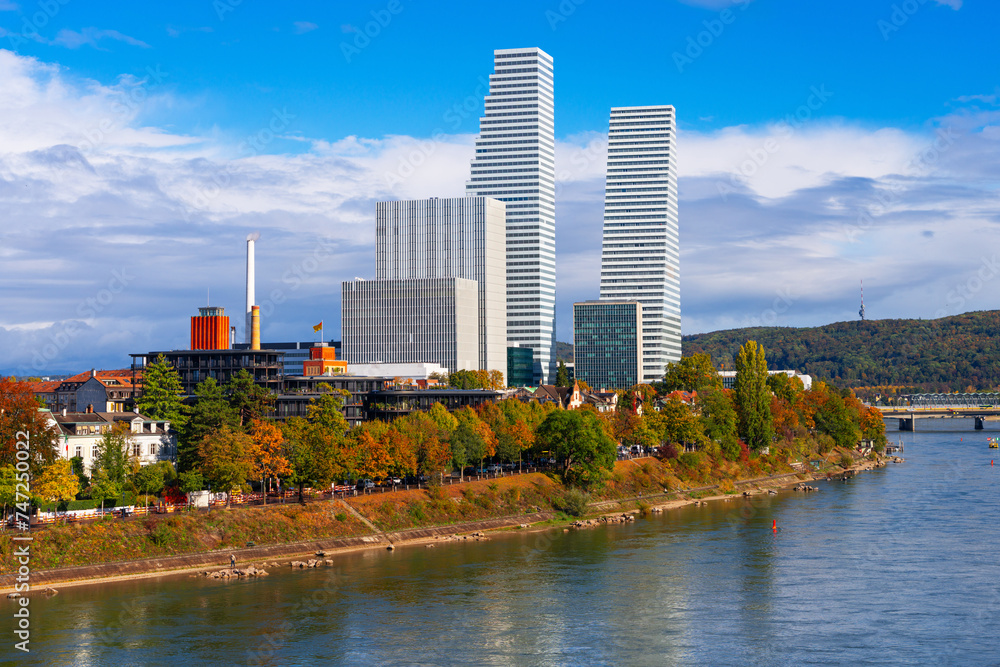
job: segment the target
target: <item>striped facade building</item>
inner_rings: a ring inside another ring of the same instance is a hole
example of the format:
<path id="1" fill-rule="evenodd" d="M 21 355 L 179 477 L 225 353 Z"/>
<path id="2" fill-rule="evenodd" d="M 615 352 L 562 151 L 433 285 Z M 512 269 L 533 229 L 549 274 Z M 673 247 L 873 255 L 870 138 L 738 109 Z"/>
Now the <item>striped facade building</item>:
<path id="1" fill-rule="evenodd" d="M 673 106 L 613 107 L 610 115 L 602 253 L 600 295 L 601 300 L 635 300 L 642 303 L 642 343 L 643 347 L 642 382 L 661 380 L 667 363 L 679 361 L 681 354 L 678 211 L 675 112 Z"/>
<path id="2" fill-rule="evenodd" d="M 490 75 L 490 90 L 487 96 L 466 190 L 468 194 L 489 196 L 506 202 L 506 225 L 507 341 L 510 346 L 525 346 L 532 349 L 535 383 L 548 383 L 554 371 L 556 265 L 555 260 L 555 178 L 553 62 L 551 56 L 537 48 L 498 50 L 494 51 L 494 73 Z"/>

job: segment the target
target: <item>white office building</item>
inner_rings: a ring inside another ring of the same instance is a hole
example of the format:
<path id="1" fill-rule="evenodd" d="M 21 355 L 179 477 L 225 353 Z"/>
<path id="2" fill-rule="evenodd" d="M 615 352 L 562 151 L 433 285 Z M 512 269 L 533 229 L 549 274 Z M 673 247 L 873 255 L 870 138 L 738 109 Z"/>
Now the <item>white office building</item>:
<path id="1" fill-rule="evenodd" d="M 460 370 L 475 370 L 479 367 L 478 285 L 473 279 L 443 278 L 364 280 L 342 282 L 341 320 L 342 332 L 342 359 L 349 364 L 380 364 L 437 363 L 451 371 Z"/>
<path id="2" fill-rule="evenodd" d="M 505 203 L 488 197 L 472 197 L 381 202 L 376 204 L 376 279 L 454 278 L 474 279 L 478 284 L 478 369 L 506 372 L 507 352 Z"/>
<path id="3" fill-rule="evenodd" d="M 539 48 L 498 50 L 494 51 L 494 72 L 490 77 L 490 90 L 486 99 L 467 188 L 467 194 L 489 196 L 506 202 L 507 341 L 510 346 L 530 347 L 533 351 L 535 383 L 548 383 L 554 370 L 556 268 L 555 263 L 555 209 L 553 60 Z"/>
<path id="4" fill-rule="evenodd" d="M 678 362 L 681 356 L 681 330 L 679 264 L 678 211 L 675 112 L 673 106 L 613 107 L 610 116 L 600 292 L 600 299 L 636 300 L 642 303 L 643 366 L 642 381 L 649 382 L 662 379 L 667 362 Z"/>

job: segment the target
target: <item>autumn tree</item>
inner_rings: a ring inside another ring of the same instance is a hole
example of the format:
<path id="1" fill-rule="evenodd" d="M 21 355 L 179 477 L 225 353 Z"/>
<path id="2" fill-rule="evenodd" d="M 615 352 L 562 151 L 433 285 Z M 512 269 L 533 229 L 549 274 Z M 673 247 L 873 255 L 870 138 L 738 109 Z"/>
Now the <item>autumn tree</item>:
<path id="1" fill-rule="evenodd" d="M 27 443 L 27 447 L 28 457 L 29 473 L 32 478 L 41 474 L 43 470 L 55 461 L 58 455 L 58 430 L 47 413 L 39 412 L 40 403 L 36 400 L 30 384 L 7 378 L 0 378 L 0 466 L 9 464 L 16 467 L 19 460 L 17 456 L 19 449 L 18 442 Z M 27 439 L 23 436 L 18 437 L 18 433 L 27 434 Z"/>
<path id="2" fill-rule="evenodd" d="M 291 468 L 285 450 L 285 437 L 273 421 L 257 419 L 251 423 L 250 436 L 253 442 L 254 470 L 254 478 L 264 479 L 279 478 L 285 477 L 291 473 Z M 267 490 L 262 487 L 262 494 L 266 506 Z"/>
<path id="3" fill-rule="evenodd" d="M 143 370 L 142 393 L 136 400 L 136 406 L 144 416 L 151 419 L 168 421 L 174 429 L 180 431 L 186 422 L 185 408 L 181 399 L 183 389 L 178 371 L 161 354 Z"/>
<path id="4" fill-rule="evenodd" d="M 227 495 L 226 508 L 231 506 L 231 491 L 236 490 L 243 491 L 248 489 L 247 480 L 253 473 L 254 464 L 252 458 L 254 447 L 252 438 L 241 431 L 232 429 L 228 426 L 223 426 L 219 430 L 204 437 L 199 445 L 200 468 L 206 478 L 215 489 L 225 491 Z"/>
<path id="5" fill-rule="evenodd" d="M 332 434 L 341 436 L 346 433 L 349 427 L 347 422 L 343 415 L 344 400 L 351 394 L 343 390 L 335 390 L 327 383 L 320 383 L 317 388 L 320 393 L 319 397 L 311 400 L 307 408 L 307 419 L 311 422 L 317 424 Z"/>
<path id="6" fill-rule="evenodd" d="M 758 451 L 771 445 L 773 435 L 770 409 L 771 393 L 767 384 L 768 372 L 764 350 L 754 341 L 748 340 L 740 349 L 735 362 L 736 372 L 734 390 L 735 406 L 738 418 L 738 433 L 751 450 Z"/>
<path id="7" fill-rule="evenodd" d="M 64 500 L 71 500 L 75 498 L 80 489 L 79 479 L 73 471 L 71 462 L 67 459 L 60 458 L 46 468 L 30 487 L 34 496 L 46 502 L 56 502 Z"/>

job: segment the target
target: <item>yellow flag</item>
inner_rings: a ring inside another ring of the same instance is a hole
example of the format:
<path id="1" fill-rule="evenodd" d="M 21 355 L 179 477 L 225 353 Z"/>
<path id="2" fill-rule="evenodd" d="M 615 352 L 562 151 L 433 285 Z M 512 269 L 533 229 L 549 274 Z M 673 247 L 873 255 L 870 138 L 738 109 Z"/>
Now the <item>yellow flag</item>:
<path id="1" fill-rule="evenodd" d="M 314 332 L 316 332 L 322 330 L 323 326 L 323 322 L 321 320 L 321 322 L 313 327 Z"/>

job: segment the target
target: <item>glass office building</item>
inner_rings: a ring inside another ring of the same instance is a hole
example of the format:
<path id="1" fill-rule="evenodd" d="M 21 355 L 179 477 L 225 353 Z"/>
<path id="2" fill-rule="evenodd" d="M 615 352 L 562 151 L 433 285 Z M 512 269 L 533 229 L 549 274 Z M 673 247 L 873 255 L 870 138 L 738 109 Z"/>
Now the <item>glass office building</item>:
<path id="1" fill-rule="evenodd" d="M 574 362 L 576 379 L 584 381 L 593 389 L 629 388 L 643 381 L 642 375 L 643 305 L 636 300 L 599 300 L 574 303 Z"/>

